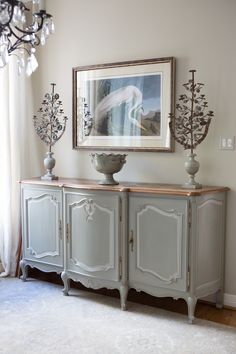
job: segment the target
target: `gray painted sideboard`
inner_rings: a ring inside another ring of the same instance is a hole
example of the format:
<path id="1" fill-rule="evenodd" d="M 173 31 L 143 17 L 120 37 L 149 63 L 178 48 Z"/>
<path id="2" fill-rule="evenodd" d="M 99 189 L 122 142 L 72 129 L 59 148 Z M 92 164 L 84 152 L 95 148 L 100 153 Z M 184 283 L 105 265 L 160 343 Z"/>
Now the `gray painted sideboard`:
<path id="1" fill-rule="evenodd" d="M 223 307 L 224 251 L 225 219 L 226 187 L 204 187 L 198 190 L 189 190 L 177 185 L 158 184 L 126 183 L 115 186 L 100 186 L 96 181 L 67 179 L 49 182 L 35 179 L 21 181 L 23 252 L 23 257 L 21 261 L 22 279 L 26 280 L 28 267 L 35 267 L 46 272 L 56 272 L 60 274 L 64 284 L 63 294 L 68 295 L 70 288 L 70 279 L 81 282 L 84 286 L 96 289 L 103 287 L 120 290 L 121 308 L 126 310 L 127 291 L 131 288 L 159 297 L 185 298 L 188 308 L 189 323 L 193 321 L 197 299 L 212 294 L 216 294 L 216 307 Z"/>

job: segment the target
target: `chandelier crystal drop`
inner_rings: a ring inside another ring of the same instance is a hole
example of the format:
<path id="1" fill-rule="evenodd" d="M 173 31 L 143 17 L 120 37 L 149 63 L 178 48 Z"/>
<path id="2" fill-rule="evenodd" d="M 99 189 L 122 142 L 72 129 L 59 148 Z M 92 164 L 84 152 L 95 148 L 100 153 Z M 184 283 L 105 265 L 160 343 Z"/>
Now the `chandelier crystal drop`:
<path id="1" fill-rule="evenodd" d="M 9 57 L 13 55 L 17 55 L 18 72 L 20 75 L 23 70 L 29 76 L 38 68 L 38 63 L 35 55 L 37 45 L 44 45 L 49 35 L 54 33 L 55 29 L 52 16 L 43 9 L 40 9 L 40 0 L 30 0 L 26 1 L 12 0 L 0 0 L 0 68 L 5 67 L 9 61 Z M 26 4 L 28 3 L 32 3 L 32 14 L 30 17 L 30 11 Z M 27 55 L 25 58 L 25 52 Z"/>

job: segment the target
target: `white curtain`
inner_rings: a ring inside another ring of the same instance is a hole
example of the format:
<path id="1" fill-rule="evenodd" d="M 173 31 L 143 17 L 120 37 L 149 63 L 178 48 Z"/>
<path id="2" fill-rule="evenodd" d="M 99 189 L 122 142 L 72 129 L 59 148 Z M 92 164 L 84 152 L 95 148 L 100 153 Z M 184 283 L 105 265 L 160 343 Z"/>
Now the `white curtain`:
<path id="1" fill-rule="evenodd" d="M 1 277 L 14 274 L 16 268 L 17 250 L 20 234 L 20 187 L 19 182 L 22 178 L 29 177 L 30 169 L 30 149 L 30 121 L 29 117 L 30 109 L 30 79 L 23 76 L 18 76 L 14 58 L 6 68 L 0 68 L 0 255 Z"/>

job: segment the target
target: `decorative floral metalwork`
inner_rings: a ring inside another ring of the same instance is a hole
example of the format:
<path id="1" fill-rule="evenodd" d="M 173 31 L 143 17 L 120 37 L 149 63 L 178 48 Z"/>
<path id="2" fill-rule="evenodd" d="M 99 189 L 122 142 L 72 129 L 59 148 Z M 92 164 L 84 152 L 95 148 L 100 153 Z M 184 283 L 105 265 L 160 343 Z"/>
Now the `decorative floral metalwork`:
<path id="1" fill-rule="evenodd" d="M 81 122 L 81 128 L 83 128 L 79 130 L 79 137 L 78 135 L 79 141 L 82 141 L 84 137 L 85 136 L 89 136 L 91 132 L 93 126 L 94 120 L 89 109 L 88 103 L 87 103 L 85 98 L 81 96 L 79 97 L 78 98 L 78 112 L 79 118 Z"/>
<path id="2" fill-rule="evenodd" d="M 66 116 L 62 117 L 64 113 L 62 106 L 62 102 L 59 98 L 59 94 L 53 92 L 54 91 L 56 84 L 52 83 L 52 90 L 51 94 L 45 94 L 45 98 L 42 103 L 42 107 L 37 111 L 40 113 L 38 117 L 36 115 L 33 117 L 34 121 L 34 126 L 37 133 L 41 139 L 49 148 L 50 153 L 52 147 L 62 136 L 65 130 L 66 126 L 66 122 L 68 119 Z"/>
<path id="3" fill-rule="evenodd" d="M 208 132 L 209 127 L 211 120 L 214 115 L 213 111 L 208 111 L 206 114 L 205 110 L 208 106 L 205 95 L 200 93 L 204 85 L 205 84 L 199 83 L 195 83 L 194 76 L 195 70 L 189 70 L 192 76 L 188 83 L 183 84 L 184 88 L 187 90 L 187 94 L 181 94 L 179 98 L 180 103 L 176 104 L 176 108 L 178 112 L 177 115 L 169 114 L 170 119 L 169 125 L 171 133 L 176 141 L 183 145 L 184 149 L 190 149 L 192 154 L 196 146 L 202 142 L 205 138 Z"/>
<path id="4" fill-rule="evenodd" d="M 85 98 L 83 98 L 83 124 L 84 134 L 85 136 L 89 136 L 93 125 L 93 116 L 92 118 L 91 113 L 88 108 L 88 104 L 86 102 Z"/>

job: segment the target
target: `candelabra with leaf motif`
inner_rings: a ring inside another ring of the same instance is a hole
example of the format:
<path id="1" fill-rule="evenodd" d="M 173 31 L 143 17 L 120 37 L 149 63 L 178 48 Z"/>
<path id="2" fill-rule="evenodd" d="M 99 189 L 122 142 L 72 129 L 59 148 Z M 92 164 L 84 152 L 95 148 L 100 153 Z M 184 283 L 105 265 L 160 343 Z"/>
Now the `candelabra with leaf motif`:
<path id="1" fill-rule="evenodd" d="M 214 115 L 213 111 L 204 112 L 208 105 L 205 95 L 200 93 L 204 85 L 201 83 L 195 83 L 195 79 L 194 75 L 197 70 L 190 70 L 191 78 L 188 82 L 183 85 L 187 92 L 187 93 L 180 95 L 179 100 L 181 102 L 176 105 L 177 114 L 169 114 L 170 120 L 169 125 L 171 133 L 175 140 L 183 146 L 185 150 L 189 149 L 188 159 L 185 163 L 185 168 L 189 176 L 188 182 L 184 184 L 184 187 L 194 189 L 201 188 L 201 184 L 195 181 L 195 175 L 198 171 L 200 166 L 199 162 L 195 160 L 195 156 L 194 149 L 204 140 L 207 135 L 211 120 Z"/>
<path id="2" fill-rule="evenodd" d="M 65 130 L 66 126 L 66 122 L 68 119 L 64 114 L 62 106 L 62 102 L 59 98 L 59 94 L 54 92 L 56 84 L 52 83 L 52 92 L 45 94 L 45 98 L 42 103 L 42 107 L 38 111 L 39 115 L 33 117 L 35 129 L 41 140 L 48 146 L 49 150 L 46 154 L 47 156 L 44 160 L 44 165 L 48 172 L 40 179 L 48 180 L 52 180 L 59 179 L 53 173 L 52 171 L 55 165 L 56 160 L 53 157 L 52 147 L 62 136 Z"/>

